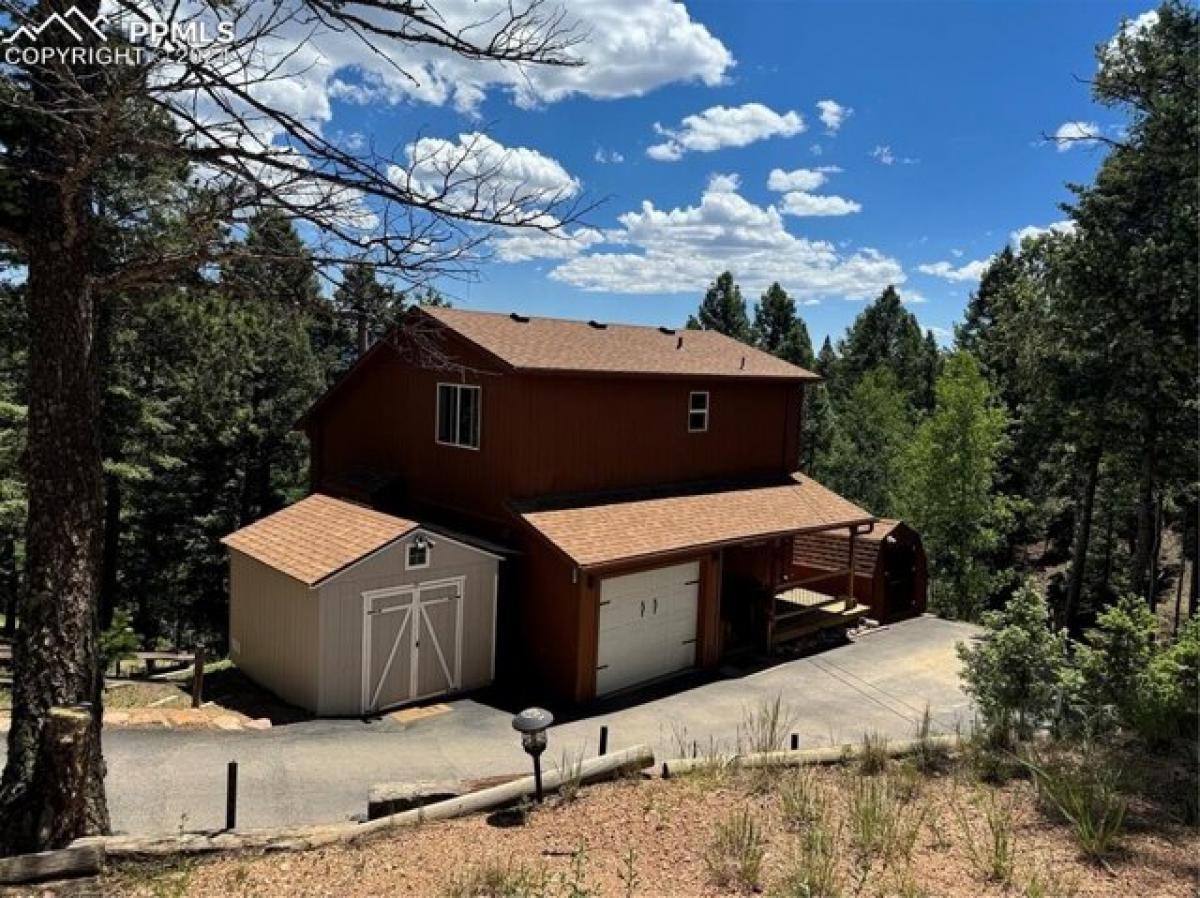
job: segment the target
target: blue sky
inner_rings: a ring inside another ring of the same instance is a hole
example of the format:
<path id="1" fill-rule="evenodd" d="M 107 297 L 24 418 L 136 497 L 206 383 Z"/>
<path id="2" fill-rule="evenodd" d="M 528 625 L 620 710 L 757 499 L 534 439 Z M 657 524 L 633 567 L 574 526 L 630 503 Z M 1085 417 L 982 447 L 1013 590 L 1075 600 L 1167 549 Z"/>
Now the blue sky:
<path id="1" fill-rule="evenodd" d="M 644 34 L 606 52 L 579 49 L 591 64 L 569 74 L 570 85 L 538 82 L 531 98 L 498 78 L 457 93 L 453 74 L 444 77 L 444 97 L 387 99 L 359 88 L 370 81 L 341 72 L 342 88 L 333 92 L 326 130 L 387 142 L 484 132 L 504 153 L 530 151 L 526 161 L 570 182 L 577 197 L 601 204 L 567 231 L 575 240 L 496 243 L 497 256 L 480 269 L 478 282 L 441 285 L 460 307 L 642 323 L 678 324 L 697 306 L 706 280 L 731 266 L 751 301 L 775 277 L 799 298 L 815 342 L 840 333 L 884 282 L 895 280 L 922 324 L 944 335 L 960 315 L 980 265 L 1018 230 L 1062 221 L 1067 182 L 1090 181 L 1104 152 L 1098 144 L 1045 141 L 1063 126 L 1114 134 L 1121 116 L 1093 104 L 1083 81 L 1094 72 L 1093 47 L 1113 36 L 1121 20 L 1147 12 L 1150 3 L 1064 2 L 687 2 L 684 9 L 646 0 Z M 653 42 L 655 27 L 670 33 L 670 45 Z M 589 20 L 593 5 L 569 6 Z M 601 27 L 639 28 L 601 18 Z"/>

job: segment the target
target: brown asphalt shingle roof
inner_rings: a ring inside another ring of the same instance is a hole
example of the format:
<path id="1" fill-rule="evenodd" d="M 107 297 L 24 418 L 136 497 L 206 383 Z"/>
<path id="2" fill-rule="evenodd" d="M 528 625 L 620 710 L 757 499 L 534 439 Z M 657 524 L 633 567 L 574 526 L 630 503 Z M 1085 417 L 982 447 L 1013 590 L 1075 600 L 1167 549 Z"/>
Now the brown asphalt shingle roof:
<path id="1" fill-rule="evenodd" d="M 315 494 L 222 538 L 222 543 L 311 586 L 418 527 L 417 523 L 319 494 Z"/>
<path id="2" fill-rule="evenodd" d="M 536 317 L 519 320 L 508 314 L 423 306 L 423 312 L 516 369 L 531 371 L 572 371 L 617 374 L 706 376 L 816 380 L 817 375 L 714 331 L 674 330 L 619 324 L 596 327 L 584 321 Z"/>
<path id="3" fill-rule="evenodd" d="M 770 536 L 874 520 L 870 514 L 807 477 L 795 476 L 791 482 L 777 485 L 556 509 L 525 511 L 520 518 L 582 568 L 689 549 L 698 549 Z"/>

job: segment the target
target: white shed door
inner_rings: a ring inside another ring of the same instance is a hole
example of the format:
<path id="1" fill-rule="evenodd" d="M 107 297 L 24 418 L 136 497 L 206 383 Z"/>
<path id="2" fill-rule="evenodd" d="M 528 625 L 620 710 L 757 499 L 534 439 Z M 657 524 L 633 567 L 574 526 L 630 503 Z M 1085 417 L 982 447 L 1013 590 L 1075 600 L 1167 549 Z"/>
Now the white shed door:
<path id="1" fill-rule="evenodd" d="M 699 561 L 601 580 L 598 642 L 597 695 L 601 695 L 692 666 L 695 662 L 699 585 Z"/>
<path id="2" fill-rule="evenodd" d="M 458 688 L 461 681 L 462 604 L 465 577 L 364 593 L 363 659 L 363 713 L 449 692 Z"/>

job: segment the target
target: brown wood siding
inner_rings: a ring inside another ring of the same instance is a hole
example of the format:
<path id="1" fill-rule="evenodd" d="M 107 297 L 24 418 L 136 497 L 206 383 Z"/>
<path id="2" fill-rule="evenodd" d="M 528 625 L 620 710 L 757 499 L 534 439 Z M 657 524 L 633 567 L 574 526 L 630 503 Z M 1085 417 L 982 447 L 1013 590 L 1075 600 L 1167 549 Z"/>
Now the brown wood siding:
<path id="1" fill-rule="evenodd" d="M 345 484 L 364 469 L 401 478 L 405 495 L 414 502 L 434 505 L 505 527 L 511 523 L 506 504 L 513 499 L 734 477 L 785 474 L 795 470 L 799 447 L 801 386 L 789 382 L 508 374 L 481 353 L 456 342 L 447 351 L 465 365 L 460 371 L 437 371 L 418 367 L 393 350 L 378 352 L 308 424 L 317 489 L 337 495 L 347 495 Z M 461 382 L 482 385 L 481 445 L 479 451 L 438 445 L 435 440 L 436 383 Z M 688 393 L 701 390 L 710 393 L 709 430 L 702 433 L 687 432 Z"/>
<path id="2" fill-rule="evenodd" d="M 310 711 L 316 711 L 318 707 L 319 600 L 317 592 L 299 581 L 237 551 L 230 549 L 230 615 L 231 659 L 251 678 L 287 702 Z"/>

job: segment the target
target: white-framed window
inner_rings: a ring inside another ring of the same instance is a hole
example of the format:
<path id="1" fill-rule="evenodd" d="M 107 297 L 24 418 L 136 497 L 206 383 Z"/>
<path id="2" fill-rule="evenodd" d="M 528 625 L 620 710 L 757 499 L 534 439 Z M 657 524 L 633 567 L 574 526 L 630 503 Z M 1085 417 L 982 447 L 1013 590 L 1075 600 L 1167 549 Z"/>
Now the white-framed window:
<path id="1" fill-rule="evenodd" d="M 439 383 L 437 387 L 435 434 L 436 442 L 443 445 L 474 449 L 480 449 L 481 387 L 472 385 Z"/>
<path id="2" fill-rule="evenodd" d="M 688 406 L 688 431 L 693 433 L 708 431 L 709 415 L 709 393 L 705 391 L 694 391 L 689 393 Z"/>
<path id="3" fill-rule="evenodd" d="M 423 535 L 419 535 L 406 546 L 405 565 L 407 570 L 428 568 L 430 564 L 431 544 Z"/>

